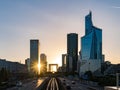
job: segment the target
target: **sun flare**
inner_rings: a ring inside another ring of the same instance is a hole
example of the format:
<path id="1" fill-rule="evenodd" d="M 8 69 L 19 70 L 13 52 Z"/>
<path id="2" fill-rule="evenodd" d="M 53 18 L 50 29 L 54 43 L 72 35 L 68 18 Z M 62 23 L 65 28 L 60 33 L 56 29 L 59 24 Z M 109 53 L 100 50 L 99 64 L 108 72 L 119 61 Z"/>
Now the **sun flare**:
<path id="1" fill-rule="evenodd" d="M 40 69 L 41 65 L 39 63 L 38 65 L 38 72 L 40 75 Z"/>

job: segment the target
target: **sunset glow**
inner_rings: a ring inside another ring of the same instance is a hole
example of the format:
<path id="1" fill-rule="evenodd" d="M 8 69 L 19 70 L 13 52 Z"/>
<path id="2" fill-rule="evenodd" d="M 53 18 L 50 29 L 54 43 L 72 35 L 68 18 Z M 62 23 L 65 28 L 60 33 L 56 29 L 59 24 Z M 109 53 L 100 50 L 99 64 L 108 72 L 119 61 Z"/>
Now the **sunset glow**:
<path id="1" fill-rule="evenodd" d="M 62 55 L 58 56 L 56 56 L 56 58 L 54 60 L 55 63 L 59 65 L 57 66 L 61 66 L 62 64 Z"/>
<path id="2" fill-rule="evenodd" d="M 67 33 L 69 33 L 74 32 L 79 34 L 78 44 L 79 48 L 78 52 L 81 48 L 80 38 L 84 35 L 84 22 L 85 24 L 84 16 L 91 10 L 94 16 L 93 21 L 95 24 L 95 26 L 99 26 L 103 31 L 103 53 L 105 54 L 105 58 L 113 63 L 119 63 L 120 59 L 120 42 L 118 42 L 120 37 L 119 23 L 120 19 L 119 17 L 120 15 L 119 0 L 110 0 L 108 1 L 104 0 L 100 0 L 97 2 L 94 0 L 78 0 L 73 2 L 72 0 L 66 1 L 67 0 L 59 1 L 51 0 L 47 2 L 43 0 L 36 1 L 28 0 L 20 0 L 15 2 L 7 0 L 9 1 L 2 0 L 0 4 L 0 12 L 3 14 L 0 14 L 0 25 L 1 23 L 0 31 L 1 33 L 0 38 L 1 44 L 0 48 L 1 52 L 0 53 L 0 58 L 6 59 L 11 61 L 15 61 L 19 62 L 21 60 L 22 64 L 26 60 L 24 59 L 29 58 L 29 43 L 28 43 L 30 39 L 39 39 L 40 41 L 40 53 L 42 52 L 46 53 L 48 61 L 48 63 L 58 63 L 61 67 L 61 54 L 67 53 L 66 47 L 66 41 L 67 43 L 66 37 Z"/>

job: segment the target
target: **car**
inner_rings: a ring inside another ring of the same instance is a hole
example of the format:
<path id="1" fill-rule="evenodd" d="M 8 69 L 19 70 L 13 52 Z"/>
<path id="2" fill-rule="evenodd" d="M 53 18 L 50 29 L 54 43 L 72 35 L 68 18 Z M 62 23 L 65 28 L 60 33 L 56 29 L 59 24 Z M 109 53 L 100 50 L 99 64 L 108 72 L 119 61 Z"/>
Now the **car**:
<path id="1" fill-rule="evenodd" d="M 68 84 L 66 84 L 66 88 L 67 90 L 71 90 L 71 86 Z"/>
<path id="2" fill-rule="evenodd" d="M 75 84 L 75 81 L 72 81 L 72 84 Z"/>
<path id="3" fill-rule="evenodd" d="M 36 80 L 34 80 L 33 83 L 36 83 Z"/>
<path id="4" fill-rule="evenodd" d="M 22 87 L 22 82 L 20 81 L 19 80 L 16 84 L 17 87 Z"/>
<path id="5" fill-rule="evenodd" d="M 64 78 L 63 81 L 66 81 Z"/>

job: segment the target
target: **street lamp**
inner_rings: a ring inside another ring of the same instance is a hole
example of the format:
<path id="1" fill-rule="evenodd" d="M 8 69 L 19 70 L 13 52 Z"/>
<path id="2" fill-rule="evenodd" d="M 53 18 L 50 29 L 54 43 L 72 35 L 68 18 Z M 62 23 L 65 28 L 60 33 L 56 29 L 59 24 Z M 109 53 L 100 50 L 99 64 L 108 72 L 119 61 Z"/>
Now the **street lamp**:
<path id="1" fill-rule="evenodd" d="M 119 75 L 120 73 L 116 73 L 116 82 L 117 90 L 119 90 Z"/>

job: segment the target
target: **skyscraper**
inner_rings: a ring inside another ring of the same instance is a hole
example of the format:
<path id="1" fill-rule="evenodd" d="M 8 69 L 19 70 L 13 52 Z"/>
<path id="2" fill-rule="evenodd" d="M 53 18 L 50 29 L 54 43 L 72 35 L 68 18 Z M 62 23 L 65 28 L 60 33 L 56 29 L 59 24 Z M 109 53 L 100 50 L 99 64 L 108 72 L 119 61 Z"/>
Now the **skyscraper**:
<path id="1" fill-rule="evenodd" d="M 82 38 L 81 36 L 81 44 L 80 59 L 80 70 L 78 67 L 79 73 L 80 76 L 85 75 L 83 74 L 87 71 L 92 71 L 90 72 L 94 73 L 94 75 L 100 75 L 101 73 L 101 68 L 103 62 L 104 62 L 103 58 L 104 60 L 102 53 L 102 29 L 95 27 L 92 22 L 92 12 L 89 12 L 89 14 L 85 16 L 85 34 Z"/>
<path id="2" fill-rule="evenodd" d="M 30 40 L 30 71 L 34 73 L 38 73 L 39 69 L 38 70 L 39 58 L 39 40 Z"/>
<path id="3" fill-rule="evenodd" d="M 78 60 L 78 34 L 74 33 L 67 34 L 67 71 L 71 71 L 69 70 L 69 67 L 72 67 L 72 72 L 75 72 L 77 70 L 77 60 Z M 72 62 L 72 66 L 70 66 L 70 62 L 69 61 L 71 61 Z M 70 59 L 70 58 L 72 58 Z M 72 59 L 72 61 L 71 60 Z M 70 60 L 69 59 L 70 59 Z"/>
<path id="4" fill-rule="evenodd" d="M 62 67 L 66 67 L 66 60 L 67 54 L 62 54 Z"/>
<path id="5" fill-rule="evenodd" d="M 47 57 L 43 52 L 40 56 L 40 65 L 41 65 L 40 69 L 40 73 L 42 73 L 42 74 L 47 72 Z"/>
<path id="6" fill-rule="evenodd" d="M 25 64 L 29 72 L 30 72 L 30 58 L 26 58 L 28 59 L 25 59 Z"/>
<path id="7" fill-rule="evenodd" d="M 84 35 L 81 39 L 81 59 L 84 60 L 94 59 L 98 59 L 102 61 L 102 29 L 98 28 L 94 26 L 93 27 L 92 18 L 92 13 L 90 12 L 85 18 L 85 37 Z"/>

